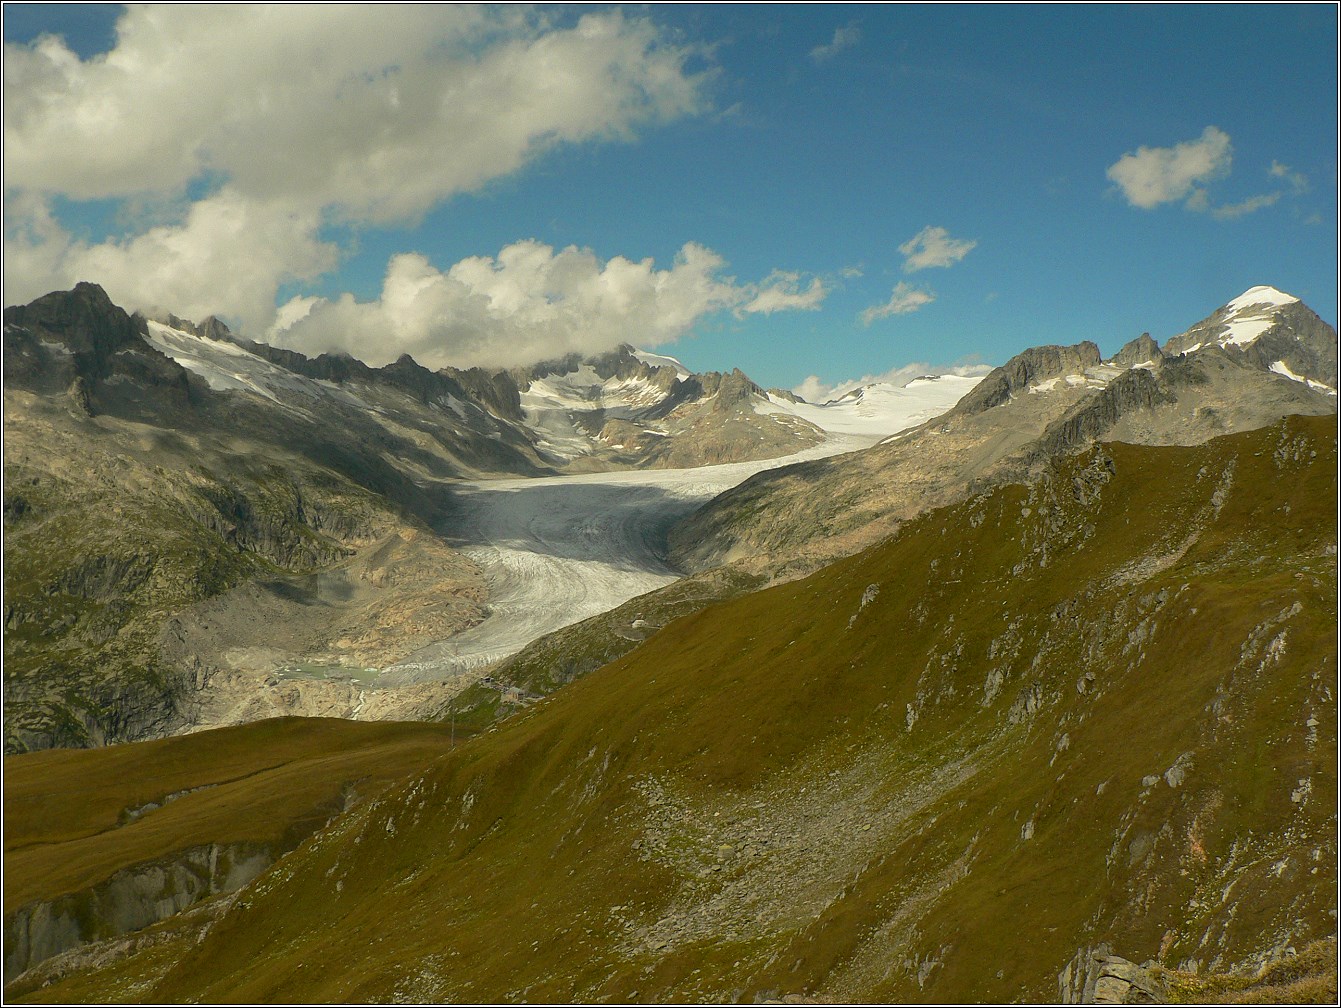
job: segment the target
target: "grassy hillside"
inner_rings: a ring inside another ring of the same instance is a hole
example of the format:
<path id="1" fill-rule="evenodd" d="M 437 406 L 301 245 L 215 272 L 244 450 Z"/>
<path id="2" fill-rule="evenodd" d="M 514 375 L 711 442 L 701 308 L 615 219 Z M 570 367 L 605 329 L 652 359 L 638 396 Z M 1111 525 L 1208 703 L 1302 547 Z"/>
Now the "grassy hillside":
<path id="1" fill-rule="evenodd" d="M 97 751 L 54 750 L 6 757 L 4 798 L 5 914 L 35 899 L 47 900 L 92 886 L 123 866 L 164 857 L 200 843 L 248 842 L 285 848 L 353 800 L 356 795 L 366 796 L 448 750 L 449 728 L 433 724 L 348 722 L 335 719 L 286 718 Z"/>
<path id="2" fill-rule="evenodd" d="M 1054 465 L 1036 485 L 1006 487 L 906 523 L 892 540 L 794 583 L 740 597 L 673 622 L 633 652 L 573 683 L 338 820 L 247 888 L 198 943 L 194 931 L 32 993 L 40 1000 L 362 1001 L 367 1000 L 745 1000 L 792 993 L 859 1001 L 1055 1000 L 1058 974 L 1079 951 L 1105 942 L 1126 958 L 1201 972 L 1249 968 L 1336 932 L 1336 444 L 1334 419 L 1292 418 L 1193 448 L 1111 445 Z"/>
<path id="3" fill-rule="evenodd" d="M 6 979 L 61 951 L 137 929 L 247 881 L 337 815 L 450 750 L 449 728 L 435 725 L 287 718 L 145 743 L 98 750 L 53 750 L 5 758 L 4 894 Z"/>

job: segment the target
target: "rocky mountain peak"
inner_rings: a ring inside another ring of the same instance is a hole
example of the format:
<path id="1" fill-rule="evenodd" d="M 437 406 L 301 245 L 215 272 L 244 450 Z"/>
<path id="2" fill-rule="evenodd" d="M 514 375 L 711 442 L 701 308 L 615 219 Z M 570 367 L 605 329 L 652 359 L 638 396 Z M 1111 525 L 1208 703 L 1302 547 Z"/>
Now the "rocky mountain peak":
<path id="1" fill-rule="evenodd" d="M 6 383 L 40 393 L 65 392 L 77 413 L 87 415 L 106 413 L 143 420 L 157 410 L 176 411 L 191 405 L 189 376 L 179 365 L 147 344 L 148 322 L 141 314 L 130 315 L 113 303 L 101 286 L 82 281 L 69 291 L 54 291 L 24 306 L 12 306 L 4 310 L 4 376 Z"/>
<path id="2" fill-rule="evenodd" d="M 737 367 L 730 372 L 723 375 L 717 389 L 712 406 L 714 412 L 733 412 L 748 404 L 754 396 L 765 396 L 764 391 L 754 383 Z"/>
<path id="3" fill-rule="evenodd" d="M 248 341 L 241 341 L 224 322 L 214 315 L 206 316 L 204 320 L 198 323 L 168 313 L 160 318 L 154 319 L 170 327 L 196 336 L 221 342 L 233 342 L 243 346 Z"/>
<path id="4" fill-rule="evenodd" d="M 143 318 L 133 317 L 112 302 L 104 290 L 96 284 L 81 281 L 72 290 L 51 292 L 25 306 L 13 306 L 5 310 L 4 317 L 7 330 L 10 326 L 27 328 L 48 343 L 61 344 L 72 354 L 85 354 L 101 361 L 122 348 L 138 343 L 145 326 Z"/>
<path id="5" fill-rule="evenodd" d="M 1030 386 L 1049 379 L 1072 374 L 1079 374 L 1101 363 L 1102 358 L 1098 346 L 1091 341 L 1083 341 L 1071 346 L 1049 345 L 1030 348 L 1013 357 L 1004 365 L 991 372 L 959 402 L 952 412 L 968 416 L 975 415 L 1007 401 L 1013 396 L 1027 391 Z"/>
<path id="6" fill-rule="evenodd" d="M 1245 364 L 1330 390 L 1338 388 L 1337 332 L 1298 299 L 1271 286 L 1257 286 L 1225 304 L 1205 319 L 1168 341 L 1163 348 L 1166 355 L 1193 354 L 1212 347 L 1221 349 Z"/>
<path id="7" fill-rule="evenodd" d="M 1123 367 L 1131 367 L 1142 363 L 1159 361 L 1164 355 L 1159 345 L 1148 332 L 1144 332 L 1138 337 L 1125 344 L 1111 360 L 1112 365 Z"/>

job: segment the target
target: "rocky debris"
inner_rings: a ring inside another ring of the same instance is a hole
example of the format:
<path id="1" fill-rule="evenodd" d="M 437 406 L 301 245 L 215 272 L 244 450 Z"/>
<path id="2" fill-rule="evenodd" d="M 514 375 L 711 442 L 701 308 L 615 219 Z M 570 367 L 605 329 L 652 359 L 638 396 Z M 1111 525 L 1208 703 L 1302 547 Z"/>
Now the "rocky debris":
<path id="1" fill-rule="evenodd" d="M 1163 982 L 1152 971 L 1113 954 L 1107 945 L 1100 944 L 1096 949 L 1081 949 L 1058 977 L 1061 1004 L 1158 1004 L 1167 1001 L 1167 990 Z"/>
<path id="2" fill-rule="evenodd" d="M 1100 450 L 1096 452 L 1088 464 L 1082 468 L 1078 469 L 1072 479 L 1072 495 L 1075 501 L 1083 507 L 1089 506 L 1098 498 L 1103 488 L 1113 477 L 1116 471 L 1114 461 Z"/>
<path id="3" fill-rule="evenodd" d="M 764 991 L 755 995 L 752 1003 L 766 1005 L 808 1005 L 838 1003 L 824 997 L 797 993 L 780 994 L 775 991 Z"/>

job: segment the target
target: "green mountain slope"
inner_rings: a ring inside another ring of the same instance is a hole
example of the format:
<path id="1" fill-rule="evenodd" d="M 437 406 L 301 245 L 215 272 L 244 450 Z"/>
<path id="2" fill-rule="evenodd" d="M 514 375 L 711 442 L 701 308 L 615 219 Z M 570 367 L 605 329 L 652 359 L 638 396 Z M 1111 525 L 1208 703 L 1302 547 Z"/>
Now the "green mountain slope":
<path id="1" fill-rule="evenodd" d="M 905 523 L 893 539 L 799 581 L 731 600 L 672 623 L 633 652 L 573 683 L 338 820 L 242 892 L 201 937 L 198 928 L 30 993 L 43 1000 L 745 1000 L 792 993 L 859 1001 L 1055 1000 L 1059 975 L 1081 950 L 1106 943 L 1126 958 L 1203 971 L 1249 966 L 1336 933 L 1336 421 L 1295 418 L 1191 448 L 1109 445 L 1052 465 L 1034 486 L 1007 486 Z"/>

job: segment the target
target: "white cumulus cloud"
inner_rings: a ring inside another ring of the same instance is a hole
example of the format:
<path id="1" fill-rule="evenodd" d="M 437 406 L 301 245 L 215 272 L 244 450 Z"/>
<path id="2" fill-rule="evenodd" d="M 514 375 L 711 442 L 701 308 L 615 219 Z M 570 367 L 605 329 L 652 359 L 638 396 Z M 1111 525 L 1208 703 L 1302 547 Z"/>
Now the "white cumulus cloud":
<path id="1" fill-rule="evenodd" d="M 1207 126 L 1199 138 L 1166 147 L 1141 147 L 1134 153 L 1127 153 L 1107 169 L 1107 175 L 1118 187 L 1130 205 L 1146 209 L 1191 197 L 1196 198 L 1197 187 L 1227 175 L 1231 167 L 1232 153 L 1229 135 L 1214 126 Z"/>
<path id="2" fill-rule="evenodd" d="M 932 267 L 949 267 L 959 262 L 978 244 L 976 240 L 958 239 L 951 238 L 948 231 L 944 227 L 927 226 L 915 236 L 899 246 L 898 251 L 906 258 L 903 267 L 905 272 L 913 272 Z"/>
<path id="3" fill-rule="evenodd" d="M 649 21 L 624 18 L 619 12 L 587 14 L 569 28 L 517 10 L 444 5 L 267 5 L 251 8 L 217 5 L 130 7 L 118 23 L 117 46 L 104 56 L 82 61 L 53 36 L 28 46 L 5 44 L 5 185 L 84 199 L 179 191 L 201 177 L 222 176 L 246 199 L 280 200 L 309 209 L 331 208 L 344 219 L 378 222 L 404 220 L 444 198 L 513 171 L 539 153 L 563 142 L 631 138 L 637 124 L 703 111 L 702 77 L 685 71 L 686 49 L 667 43 Z"/>
<path id="4" fill-rule="evenodd" d="M 932 292 L 914 287 L 903 280 L 893 288 L 890 299 L 884 304 L 872 306 L 862 311 L 859 316 L 864 325 L 870 326 L 876 320 L 892 315 L 915 312 L 936 299 Z"/>
<path id="5" fill-rule="evenodd" d="M 649 20 L 610 11 L 548 13 L 534 8 L 421 5 L 130 5 L 118 21 L 115 47 L 102 55 L 83 60 L 53 36 L 29 45 L 4 44 L 5 284 L 10 300 L 26 300 L 83 278 L 103 283 L 127 308 L 228 315 L 261 334 L 274 322 L 276 289 L 333 269 L 341 252 L 328 239 L 330 224 L 377 225 L 411 223 L 440 202 L 514 172 L 560 144 L 631 140 L 646 126 L 706 111 L 708 72 L 689 68 L 697 51 L 674 40 Z M 114 217 L 142 222 L 110 237 L 81 241 L 54 208 L 92 200 L 114 200 Z M 145 205 L 158 208 L 151 221 L 134 212 Z"/>
<path id="6" fill-rule="evenodd" d="M 801 276 L 795 272 L 775 270 L 759 286 L 758 293 L 739 310 L 745 313 L 759 313 L 768 314 L 782 310 L 818 310 L 828 292 L 820 278 L 814 276 L 807 286 L 802 287 Z"/>
<path id="7" fill-rule="evenodd" d="M 252 332 L 262 332 L 274 314 L 278 285 L 291 280 L 311 280 L 336 266 L 337 247 L 317 238 L 318 214 L 248 199 L 227 188 L 190 205 L 182 223 L 156 226 L 131 238 L 93 243 L 74 240 L 45 216 L 39 229 L 26 228 L 5 236 L 5 291 L 11 301 L 27 301 L 50 290 L 67 288 L 84 279 L 101 284 L 115 303 L 151 314 L 170 311 L 190 319 L 225 313 L 241 319 Z"/>
<path id="8" fill-rule="evenodd" d="M 694 243 L 685 244 L 669 267 L 658 269 L 651 259 L 634 261 L 619 256 L 603 261 L 590 250 L 571 246 L 560 250 L 531 239 L 505 246 L 496 257 L 470 257 L 440 271 L 420 254 L 399 254 L 390 261 L 379 299 L 361 303 L 348 294 L 332 301 L 308 299 L 280 310 L 294 319 L 287 329 L 273 333 L 274 343 L 309 353 L 340 349 L 378 367 L 407 352 L 426 367 L 512 366 L 559 358 L 570 353 L 592 354 L 611 349 L 623 342 L 657 346 L 676 340 L 702 318 L 720 311 L 750 312 L 813 307 L 824 293 L 817 279 L 802 290 L 797 274 L 775 273 L 760 284 L 740 283 L 725 274 L 726 262 L 716 252 Z"/>

